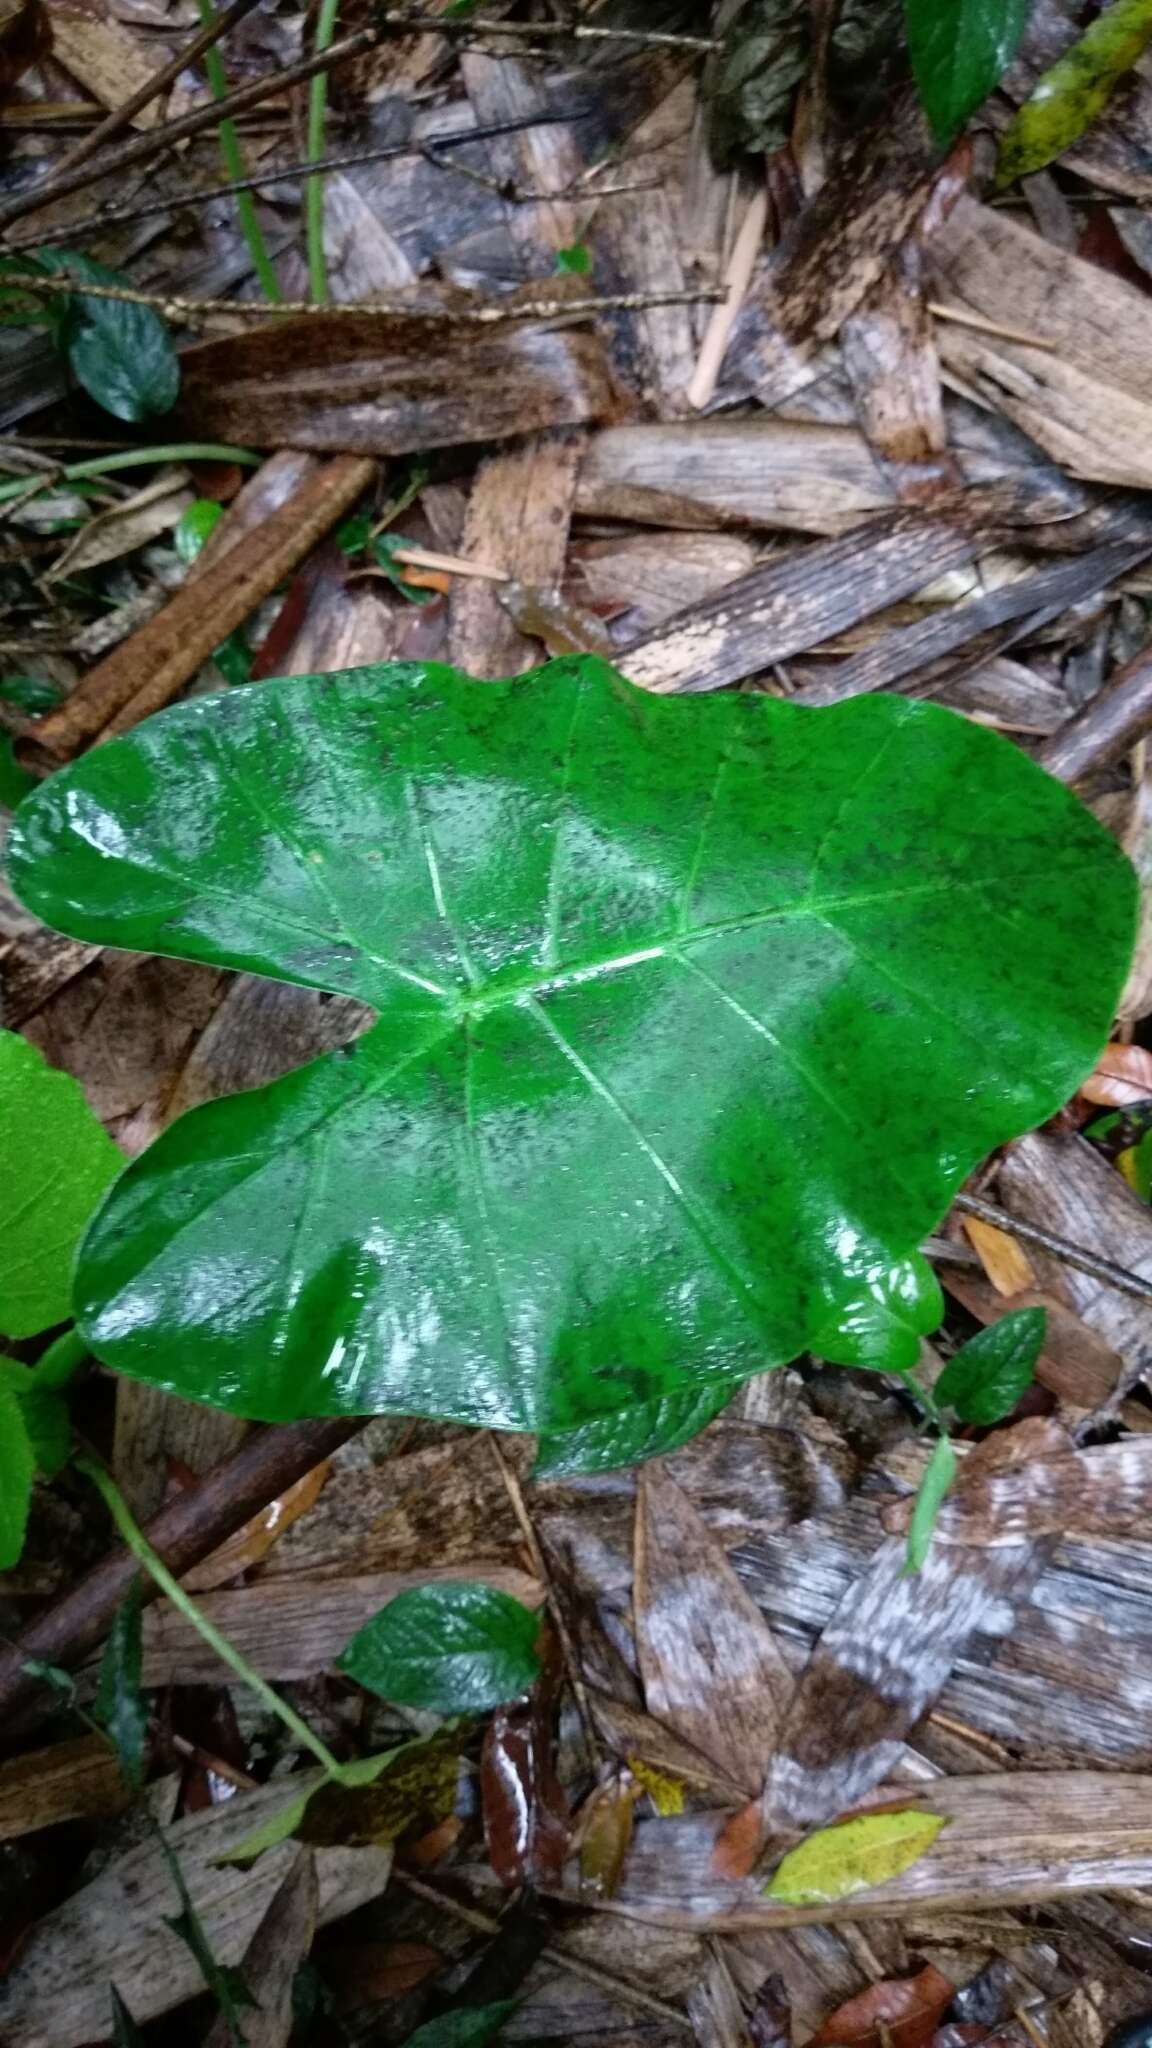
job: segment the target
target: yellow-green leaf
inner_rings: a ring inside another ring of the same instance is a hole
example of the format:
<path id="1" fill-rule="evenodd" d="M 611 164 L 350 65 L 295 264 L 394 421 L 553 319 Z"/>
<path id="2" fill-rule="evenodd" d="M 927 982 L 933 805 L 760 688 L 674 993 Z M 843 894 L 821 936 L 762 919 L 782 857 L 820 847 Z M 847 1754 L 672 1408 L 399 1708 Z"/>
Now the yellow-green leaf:
<path id="1" fill-rule="evenodd" d="M 782 1904 L 804 1905 L 828 1903 L 886 1883 L 914 1864 L 931 1846 L 946 1823 L 943 1817 L 911 1807 L 900 1811 L 867 1815 L 817 1831 L 782 1859 L 764 1894 Z"/>
<path id="2" fill-rule="evenodd" d="M 305 1791 L 286 1797 L 285 1805 L 216 1860 L 220 1863 L 247 1865 L 279 1843 L 299 1834 L 302 1840 L 330 1842 L 337 1826 L 355 1827 L 360 1839 L 379 1843 L 396 1838 L 417 1820 L 438 1819 L 453 1807 L 457 1776 L 456 1757 L 461 1739 L 459 1723 L 453 1723 L 432 1735 L 344 1765 L 339 1784 L 311 1778 Z M 378 1796 L 365 1807 L 356 1796 L 374 1787 Z M 285 1783 L 286 1794 L 291 1794 L 292 1780 Z M 347 1833 L 338 1836 L 347 1847 Z"/>
<path id="3" fill-rule="evenodd" d="M 1152 37 L 1152 0 L 1114 0 L 1080 38 L 1040 79 L 1004 134 L 1000 149 L 996 189 L 1001 189 L 1048 164 L 1073 145 L 1100 114 L 1119 79 L 1136 63 Z"/>
<path id="4" fill-rule="evenodd" d="M 683 1781 L 670 1773 L 659 1769 L 642 1759 L 631 1755 L 627 1760 L 629 1768 L 640 1786 L 650 1798 L 661 1818 L 683 1813 L 685 1808 L 685 1789 Z"/>

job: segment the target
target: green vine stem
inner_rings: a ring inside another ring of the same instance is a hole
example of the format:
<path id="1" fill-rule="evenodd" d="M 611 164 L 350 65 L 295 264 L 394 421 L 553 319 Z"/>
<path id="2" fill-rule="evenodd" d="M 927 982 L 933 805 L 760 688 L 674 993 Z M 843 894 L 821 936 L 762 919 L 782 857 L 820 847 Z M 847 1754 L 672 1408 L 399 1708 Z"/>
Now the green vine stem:
<path id="1" fill-rule="evenodd" d="M 256 468 L 262 458 L 249 450 L 224 444 L 198 443 L 174 443 L 157 446 L 129 449 L 95 457 L 45 473 L 40 477 L 22 476 L 0 486 L 0 504 L 29 498 L 37 494 L 29 487 L 34 483 L 46 490 L 126 468 L 164 462 L 201 461 L 222 461 Z"/>
<path id="2" fill-rule="evenodd" d="M 85 1452 L 75 1458 L 75 1469 L 86 1476 L 100 1494 L 123 1541 L 162 1592 L 236 1676 L 318 1761 L 329 1778 L 340 1782 L 345 1774 L 342 1766 L 310 1727 L 245 1660 L 233 1644 L 214 1626 L 163 1563 L 138 1526 L 117 1484 L 97 1459 Z"/>
<path id="3" fill-rule="evenodd" d="M 329 295 L 324 243 L 324 178 L 318 175 L 309 178 L 305 190 L 305 219 L 307 258 L 311 298 L 317 304 L 327 303 Z M 323 70 L 312 78 L 309 89 L 306 153 L 309 162 L 319 162 L 323 157 L 329 74 Z M 321 0 L 316 29 L 314 50 L 318 57 L 328 49 L 334 37 L 340 0 Z"/>
<path id="4" fill-rule="evenodd" d="M 270 257 L 251 192 L 237 194 L 237 213 L 257 278 L 265 297 L 272 302 L 279 302 L 283 295 Z M 241 181 L 246 178 L 247 169 L 237 130 L 231 118 L 220 118 L 218 129 L 221 157 L 230 180 Z M 218 48 L 213 46 L 204 53 L 205 71 L 213 98 L 222 101 L 228 96 L 228 86 L 223 64 Z M 196 0 L 203 29 L 213 27 L 215 19 L 213 0 Z"/>

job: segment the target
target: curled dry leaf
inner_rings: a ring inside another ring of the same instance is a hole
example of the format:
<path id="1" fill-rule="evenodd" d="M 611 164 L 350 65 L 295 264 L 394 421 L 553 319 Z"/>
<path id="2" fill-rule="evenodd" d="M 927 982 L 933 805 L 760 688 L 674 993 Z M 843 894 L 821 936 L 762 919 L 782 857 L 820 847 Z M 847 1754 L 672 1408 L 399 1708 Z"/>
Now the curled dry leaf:
<path id="1" fill-rule="evenodd" d="M 641 1788 L 628 1773 L 619 1773 L 595 1789 L 577 1820 L 581 1885 L 591 1896 L 609 1899 L 615 1895 L 632 1837 L 636 1802 Z"/>
<path id="2" fill-rule="evenodd" d="M 185 1577 L 182 1582 L 188 1591 L 211 1591 L 264 1561 L 288 1529 L 314 1506 L 325 1486 L 331 1473 L 331 1462 L 326 1459 L 262 1510 Z"/>

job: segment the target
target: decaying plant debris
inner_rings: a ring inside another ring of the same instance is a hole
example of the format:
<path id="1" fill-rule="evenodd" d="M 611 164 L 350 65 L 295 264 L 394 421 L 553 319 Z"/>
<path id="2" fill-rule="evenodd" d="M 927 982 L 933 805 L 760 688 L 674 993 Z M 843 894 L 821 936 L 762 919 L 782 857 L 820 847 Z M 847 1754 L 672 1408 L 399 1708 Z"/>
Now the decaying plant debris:
<path id="1" fill-rule="evenodd" d="M 993 139 L 1096 9 L 1039 0 L 1002 87 L 967 134 L 941 148 L 898 71 L 881 99 L 842 82 L 859 9 L 724 0 L 717 7 L 341 10 L 323 146 L 322 250 L 330 303 L 309 305 L 305 90 L 316 68 L 314 11 L 235 3 L 214 27 L 185 5 L 25 0 L 0 21 L 2 291 L 45 248 L 88 253 L 153 311 L 180 346 L 181 397 L 160 420 L 102 412 L 42 323 L 0 327 L 0 720 L 9 794 L 193 692 L 396 659 L 449 661 L 483 679 L 591 651 L 654 693 L 755 690 L 817 706 L 880 690 L 933 699 L 1002 732 L 1079 791 L 1151 881 L 1152 531 L 1151 87 L 1131 71 L 1094 127 L 1007 194 L 992 188 Z M 960 1432 L 958 1477 L 921 1570 L 906 1571 L 906 1535 L 929 1452 L 900 1381 L 813 1360 L 750 1380 L 694 1440 L 641 1467 L 535 1477 L 526 1441 L 387 1417 L 260 1427 L 90 1369 L 72 1417 L 205 1615 L 341 1760 L 389 1757 L 371 1784 L 327 1786 L 290 1837 L 249 1858 L 246 1840 L 323 1778 L 186 1618 L 141 1580 L 142 1790 L 99 1729 L 100 1652 L 139 1575 L 75 1469 L 36 1489 L 26 1552 L 0 1579 L 0 2040 L 6 2048 L 81 2048 L 88 2042 L 403 2043 L 419 2027 L 497 2009 L 504 2040 L 753 2048 L 1102 2048 L 1110 2028 L 1152 2008 L 1152 1405 L 1152 1231 L 1143 1068 L 1152 1010 L 1147 904 L 1115 1035 L 1124 1055 L 1056 1117 L 990 1159 L 928 1247 L 949 1303 L 921 1373 L 1012 1309 L 1048 1312 L 1034 1386 L 999 1424 Z M 268 1081 L 357 1036 L 357 1001 L 65 938 L 40 925 L 0 893 L 0 1019 L 70 1074 L 130 1157 L 187 1108 Z M 526 1700 L 448 1722 L 382 1700 L 336 1669 L 344 1647 L 391 1599 L 475 1581 L 541 1615 L 540 1673 Z M 772 1869 L 809 1831 L 860 1813 L 936 1815 L 932 1853 L 817 1904 L 766 1895 Z M 773 91 L 722 101 L 738 144 L 713 156 L 720 47 L 743 12 Z M 219 52 L 244 162 L 222 175 L 204 52 Z M 234 207 L 240 183 L 288 312 L 269 307 Z M 48 709 L 4 687 L 25 676 L 53 685 Z M 190 505 L 224 508 L 188 546 Z"/>

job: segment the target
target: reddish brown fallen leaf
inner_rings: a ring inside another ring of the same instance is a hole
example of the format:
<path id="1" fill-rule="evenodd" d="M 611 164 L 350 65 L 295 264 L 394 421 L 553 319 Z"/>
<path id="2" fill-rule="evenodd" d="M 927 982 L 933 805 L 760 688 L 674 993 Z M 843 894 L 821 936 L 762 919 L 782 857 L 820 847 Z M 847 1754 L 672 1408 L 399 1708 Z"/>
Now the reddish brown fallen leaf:
<path id="1" fill-rule="evenodd" d="M 635 1806 L 641 1787 L 625 1772 L 616 1775 L 593 1791 L 578 1817 L 580 1871 L 582 1888 L 596 1899 L 607 1899 L 615 1895 L 633 1834 Z"/>
<path id="2" fill-rule="evenodd" d="M 557 1879 L 563 1867 L 571 1832 L 571 1818 L 564 1793 L 555 1774 L 553 1721 L 560 1674 L 558 1651 L 554 1636 L 548 1631 L 541 1646 L 545 1671 L 528 1702 L 498 1708 L 486 1731 L 481 1758 L 481 1788 L 484 1825 L 490 1861 L 497 1879 L 510 1890 L 530 1881 L 540 1883 Z"/>
<path id="3" fill-rule="evenodd" d="M 363 1942 L 328 1948 L 325 1953 L 326 1979 L 333 1988 L 338 2010 L 343 2013 L 397 1999 L 424 1982 L 444 1965 L 445 1956 L 426 1943 Z"/>
<path id="4" fill-rule="evenodd" d="M 1089 1077 L 1081 1084 L 1080 1095 L 1089 1103 L 1109 1107 L 1123 1107 L 1152 1098 L 1152 1053 L 1140 1045 L 1115 1043 L 1107 1046 Z"/>
<path id="5" fill-rule="evenodd" d="M 728 1882 L 739 1882 L 750 1875 L 759 1856 L 764 1836 L 761 1802 L 758 1798 L 750 1801 L 727 1820 L 716 1840 L 711 1866 L 714 1875 Z"/>
<path id="6" fill-rule="evenodd" d="M 185 1577 L 183 1583 L 189 1591 L 198 1592 L 213 1590 L 261 1562 L 288 1528 L 315 1503 L 328 1479 L 331 1469 L 330 1461 L 323 1461 L 254 1517 Z"/>
<path id="7" fill-rule="evenodd" d="M 810 2048 L 928 2048 L 946 2008 L 955 1996 L 956 1987 L 933 1966 L 928 1965 L 912 1979 L 879 1981 L 840 2007 L 823 2025 L 810 2043 Z"/>
<path id="8" fill-rule="evenodd" d="M 441 1859 L 456 1842 L 462 1831 L 463 1823 L 457 1815 L 449 1815 L 437 1826 L 417 1840 L 406 1845 L 399 1859 L 406 1867 L 418 1869 L 429 1868 Z"/>

